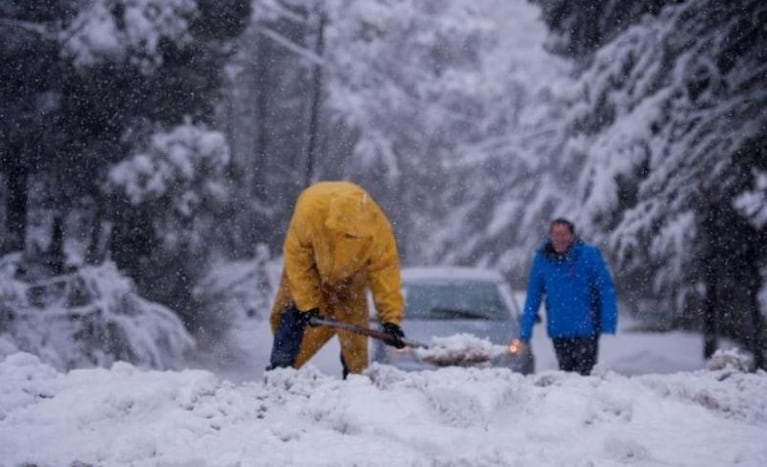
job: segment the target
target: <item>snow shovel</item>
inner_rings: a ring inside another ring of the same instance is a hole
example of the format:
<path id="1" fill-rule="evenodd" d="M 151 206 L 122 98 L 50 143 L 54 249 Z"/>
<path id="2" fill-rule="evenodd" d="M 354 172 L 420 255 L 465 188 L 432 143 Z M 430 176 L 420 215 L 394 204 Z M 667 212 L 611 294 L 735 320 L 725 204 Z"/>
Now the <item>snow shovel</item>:
<path id="1" fill-rule="evenodd" d="M 490 345 L 490 343 L 469 335 L 458 335 L 445 338 L 435 338 L 432 345 L 405 338 L 401 339 L 407 346 L 412 348 L 415 354 L 420 360 L 438 366 L 470 366 L 486 364 L 498 356 L 507 352 L 506 347 Z M 309 324 L 327 326 L 378 339 L 387 343 L 392 339 L 390 335 L 382 331 L 363 327 L 327 318 L 312 318 Z"/>
<path id="2" fill-rule="evenodd" d="M 310 325 L 321 325 L 344 330 L 360 335 L 366 336 L 381 340 L 387 343 L 391 342 L 391 336 L 387 333 L 379 330 L 367 328 L 364 327 L 327 318 L 315 318 L 310 319 Z M 406 346 L 414 348 L 429 348 L 426 344 L 414 340 L 403 338 L 401 340 Z"/>

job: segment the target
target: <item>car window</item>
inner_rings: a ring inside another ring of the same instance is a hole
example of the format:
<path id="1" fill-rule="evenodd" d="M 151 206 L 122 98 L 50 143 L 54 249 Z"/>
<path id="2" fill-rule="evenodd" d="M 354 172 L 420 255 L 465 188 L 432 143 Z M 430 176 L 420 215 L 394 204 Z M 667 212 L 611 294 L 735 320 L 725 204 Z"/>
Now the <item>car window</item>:
<path id="1" fill-rule="evenodd" d="M 510 312 L 501 295 L 497 284 L 485 281 L 445 281 L 441 282 L 427 282 L 405 283 L 403 289 L 405 300 L 405 308 L 404 315 L 405 319 L 442 320 L 463 319 L 506 320 L 510 319 Z"/>

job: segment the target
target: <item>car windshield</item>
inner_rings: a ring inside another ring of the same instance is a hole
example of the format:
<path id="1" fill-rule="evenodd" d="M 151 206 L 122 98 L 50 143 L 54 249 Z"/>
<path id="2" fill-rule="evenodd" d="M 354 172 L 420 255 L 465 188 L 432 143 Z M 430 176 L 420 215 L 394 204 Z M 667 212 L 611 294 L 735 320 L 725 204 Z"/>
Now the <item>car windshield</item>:
<path id="1" fill-rule="evenodd" d="M 428 282 L 408 283 L 404 284 L 405 306 L 405 318 L 411 320 L 443 320 L 466 319 L 497 320 L 506 320 L 510 319 L 510 313 L 496 284 L 491 282 L 483 281 L 447 281 L 443 282 Z"/>

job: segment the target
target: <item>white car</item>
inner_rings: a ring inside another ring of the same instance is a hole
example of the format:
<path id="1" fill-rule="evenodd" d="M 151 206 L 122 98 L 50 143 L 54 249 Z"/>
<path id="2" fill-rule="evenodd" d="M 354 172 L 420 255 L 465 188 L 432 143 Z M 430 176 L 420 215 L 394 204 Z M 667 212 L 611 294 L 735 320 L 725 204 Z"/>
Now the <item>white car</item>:
<path id="1" fill-rule="evenodd" d="M 513 297 L 511 289 L 499 272 L 487 269 L 458 267 L 412 267 L 402 269 L 402 282 L 405 307 L 402 328 L 407 338 L 427 343 L 434 337 L 444 337 L 465 333 L 488 340 L 493 344 L 506 346 L 519 335 L 518 319 L 520 311 Z M 404 370 L 432 369 L 437 367 L 419 359 L 410 348 L 399 350 L 378 341 L 373 341 L 370 361 L 393 365 Z M 525 375 L 534 372 L 534 357 L 529 351 L 522 354 L 514 352 L 510 349 L 507 355 L 493 359 L 493 365 L 508 367 Z"/>

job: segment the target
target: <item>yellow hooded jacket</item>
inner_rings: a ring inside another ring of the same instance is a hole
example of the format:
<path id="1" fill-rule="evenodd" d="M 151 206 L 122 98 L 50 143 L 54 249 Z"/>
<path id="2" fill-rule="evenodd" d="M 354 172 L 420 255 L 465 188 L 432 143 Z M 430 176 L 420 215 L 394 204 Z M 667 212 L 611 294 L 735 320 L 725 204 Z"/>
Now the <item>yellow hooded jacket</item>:
<path id="1" fill-rule="evenodd" d="M 285 305 L 293 302 L 301 312 L 319 308 L 321 315 L 367 327 L 368 316 L 365 291 L 368 287 L 372 293 L 379 321 L 400 324 L 402 317 L 403 304 L 398 253 L 395 240 L 388 220 L 378 205 L 361 187 L 349 182 L 320 182 L 306 189 L 298 198 L 283 246 L 284 266 L 282 279 L 272 312 L 271 323 L 273 331 L 278 327 L 280 312 Z M 313 352 L 302 352 L 297 367 Z M 309 331 L 305 336 L 305 341 L 315 333 Z M 312 347 L 321 346 L 325 342 L 315 342 Z M 331 337 L 323 335 L 322 340 Z"/>

